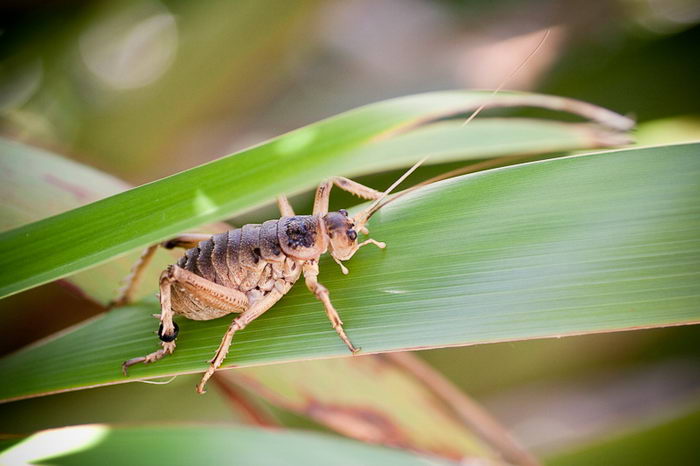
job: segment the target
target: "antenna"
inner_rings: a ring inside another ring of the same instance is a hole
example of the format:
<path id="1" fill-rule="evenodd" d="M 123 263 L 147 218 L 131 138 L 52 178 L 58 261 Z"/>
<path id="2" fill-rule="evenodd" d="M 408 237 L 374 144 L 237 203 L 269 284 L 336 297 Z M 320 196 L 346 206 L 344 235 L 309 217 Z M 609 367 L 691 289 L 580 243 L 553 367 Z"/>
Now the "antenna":
<path id="1" fill-rule="evenodd" d="M 395 196 L 383 202 L 393 190 L 426 161 L 431 155 L 427 155 L 418 161 L 411 167 L 384 192 L 381 197 L 377 199 L 365 210 L 359 213 L 355 220 L 361 229 L 373 214 L 381 208 L 399 197 Z M 550 34 L 551 30 L 548 28 L 545 32 L 535 48 L 528 55 L 507 77 L 505 77 L 497 87 L 490 95 L 491 98 L 496 95 L 529 61 L 542 47 Z M 470 115 L 461 126 L 465 126 L 470 122 L 487 106 L 487 103 L 481 103 Z"/>
<path id="2" fill-rule="evenodd" d="M 505 78 L 501 82 L 495 90 L 491 93 L 490 97 L 494 96 L 501 91 L 505 84 L 513 78 L 542 47 L 550 34 L 551 31 L 548 27 L 535 49 L 533 49 L 525 59 Z M 462 126 L 467 125 L 471 121 L 485 108 L 486 104 L 484 103 L 479 106 L 465 121 Z"/>

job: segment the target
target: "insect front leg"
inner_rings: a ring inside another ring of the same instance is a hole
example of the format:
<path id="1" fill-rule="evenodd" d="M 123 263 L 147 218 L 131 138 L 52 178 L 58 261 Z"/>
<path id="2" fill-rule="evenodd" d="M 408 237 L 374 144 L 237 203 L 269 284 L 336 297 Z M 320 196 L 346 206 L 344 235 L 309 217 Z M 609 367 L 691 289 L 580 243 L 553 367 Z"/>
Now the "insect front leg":
<path id="1" fill-rule="evenodd" d="M 340 317 L 330 300 L 329 296 L 329 292 L 326 287 L 319 283 L 317 279 L 319 272 L 318 263 L 314 260 L 306 262 L 303 267 L 303 272 L 308 289 L 323 303 L 326 313 L 333 327 L 343 341 L 347 345 L 351 352 L 356 353 L 360 349 L 354 346 L 343 329 L 343 323 Z"/>
<path id="2" fill-rule="evenodd" d="M 204 374 L 196 389 L 198 393 L 202 394 L 206 392 L 205 387 L 208 380 L 221 365 L 225 359 L 231 346 L 232 339 L 236 331 L 244 329 L 248 324 L 257 318 L 270 308 L 289 290 L 288 286 L 282 293 L 275 288 L 258 301 L 253 302 L 248 309 L 244 311 L 241 315 L 234 319 L 224 336 L 214 356 L 210 361 L 210 366 Z"/>

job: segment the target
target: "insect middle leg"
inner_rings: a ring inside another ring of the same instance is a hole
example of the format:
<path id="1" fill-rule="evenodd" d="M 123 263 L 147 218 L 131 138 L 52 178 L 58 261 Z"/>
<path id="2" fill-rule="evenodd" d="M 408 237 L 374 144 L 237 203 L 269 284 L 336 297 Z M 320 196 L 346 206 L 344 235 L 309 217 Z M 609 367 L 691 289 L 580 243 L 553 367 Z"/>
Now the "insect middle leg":
<path id="1" fill-rule="evenodd" d="M 282 292 L 274 289 L 258 301 L 253 302 L 242 314 L 234 319 L 224 336 L 213 358 L 209 361 L 210 365 L 197 386 L 197 392 L 201 394 L 206 393 L 205 386 L 208 380 L 221 365 L 226 357 L 230 348 L 233 337 L 236 331 L 244 329 L 247 325 L 260 316 L 282 298 L 291 286 L 291 284 Z"/>

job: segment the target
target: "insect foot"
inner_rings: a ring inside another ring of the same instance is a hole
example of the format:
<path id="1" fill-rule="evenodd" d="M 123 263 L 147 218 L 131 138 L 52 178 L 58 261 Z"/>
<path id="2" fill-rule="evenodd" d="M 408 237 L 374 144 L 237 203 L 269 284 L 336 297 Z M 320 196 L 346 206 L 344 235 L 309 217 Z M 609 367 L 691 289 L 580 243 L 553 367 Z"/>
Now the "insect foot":
<path id="1" fill-rule="evenodd" d="M 168 354 L 172 354 L 175 349 L 175 345 L 174 341 L 167 342 L 163 341 L 162 344 L 162 348 L 154 352 L 142 357 L 133 358 L 126 361 L 122 364 L 122 372 L 124 376 L 128 376 L 128 367 L 137 364 L 142 363 L 146 364 L 158 361 Z"/>
<path id="2" fill-rule="evenodd" d="M 196 391 L 200 394 L 206 393 L 205 386 L 209 379 L 222 364 L 229 351 L 232 338 L 235 331 L 243 328 L 234 321 L 226 335 L 224 336 L 224 340 L 217 350 L 213 358 L 208 361 L 210 365 L 197 386 L 196 387 Z"/>

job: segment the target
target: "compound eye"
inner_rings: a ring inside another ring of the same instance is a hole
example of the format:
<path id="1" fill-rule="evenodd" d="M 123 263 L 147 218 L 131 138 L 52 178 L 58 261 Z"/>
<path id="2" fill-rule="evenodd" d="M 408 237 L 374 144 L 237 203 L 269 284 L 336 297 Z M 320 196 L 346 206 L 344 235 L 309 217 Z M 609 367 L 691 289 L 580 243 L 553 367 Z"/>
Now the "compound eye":
<path id="1" fill-rule="evenodd" d="M 347 218 L 348 214 L 347 210 L 343 209 L 340 209 L 338 212 Z"/>
<path id="2" fill-rule="evenodd" d="M 351 230 L 347 230 L 347 234 L 348 238 L 352 241 L 355 241 L 357 238 L 357 234 L 355 230 L 349 229 Z"/>
<path id="3" fill-rule="evenodd" d="M 158 330 L 158 335 L 160 339 L 164 342 L 170 342 L 174 341 L 177 337 L 179 332 L 179 327 L 177 323 L 173 322 L 174 327 L 174 331 L 172 335 L 164 335 L 163 332 L 163 325 L 161 324 Z"/>

